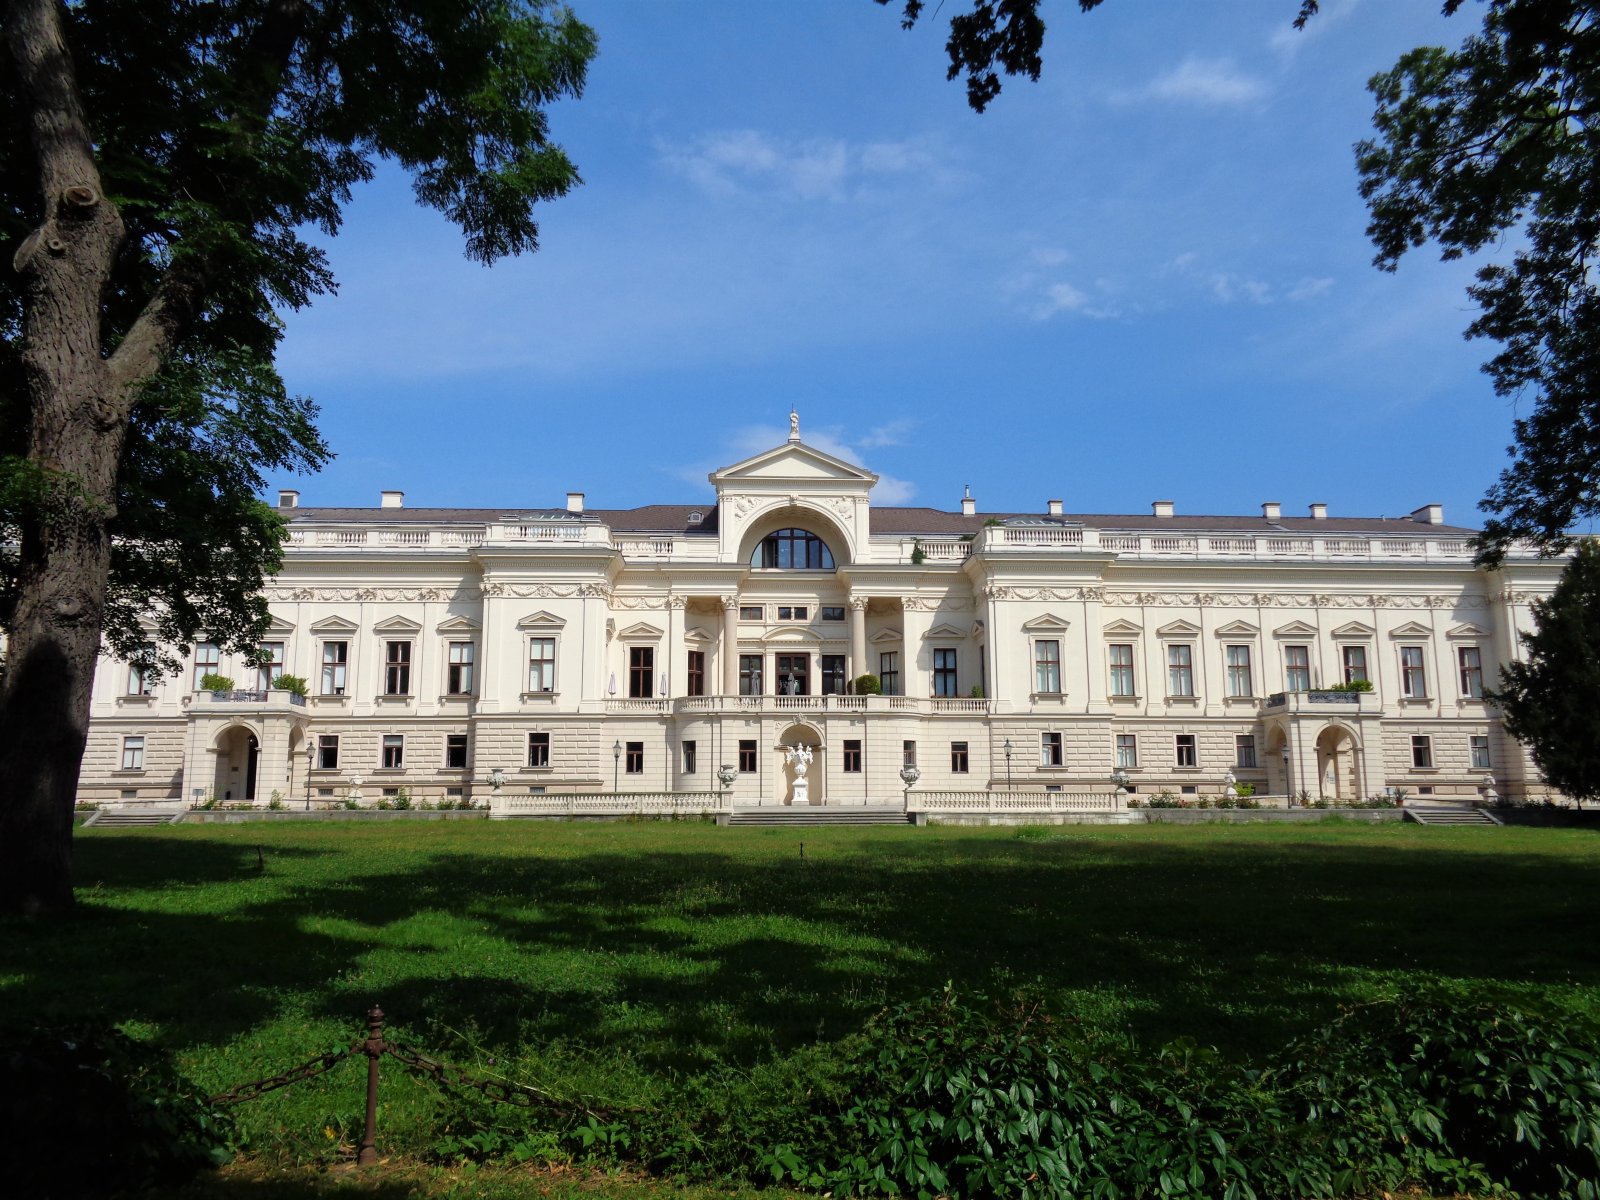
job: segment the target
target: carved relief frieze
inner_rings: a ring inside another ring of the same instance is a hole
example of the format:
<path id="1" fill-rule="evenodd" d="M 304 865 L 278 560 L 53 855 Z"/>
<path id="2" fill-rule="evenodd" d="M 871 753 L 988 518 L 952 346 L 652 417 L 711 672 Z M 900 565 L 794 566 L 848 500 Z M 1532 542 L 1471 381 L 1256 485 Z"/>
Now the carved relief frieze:
<path id="1" fill-rule="evenodd" d="M 267 601 L 292 602 L 410 602 L 475 601 L 481 599 L 485 593 L 476 588 L 354 587 L 267 587 L 262 590 Z"/>
<path id="2" fill-rule="evenodd" d="M 489 598 L 597 598 L 610 600 L 611 590 L 603 584 L 547 584 L 543 583 L 523 584 L 490 582 L 484 585 L 482 594 Z"/>

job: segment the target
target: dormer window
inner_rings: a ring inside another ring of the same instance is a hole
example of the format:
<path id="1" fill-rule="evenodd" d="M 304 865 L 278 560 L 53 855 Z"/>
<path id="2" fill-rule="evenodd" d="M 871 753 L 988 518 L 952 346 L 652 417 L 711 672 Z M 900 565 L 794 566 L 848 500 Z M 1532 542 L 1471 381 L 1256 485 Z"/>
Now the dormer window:
<path id="1" fill-rule="evenodd" d="M 703 513 L 698 510 L 694 510 L 689 513 L 687 517 L 687 525 L 700 525 L 703 521 Z"/>
<path id="2" fill-rule="evenodd" d="M 789 528 L 778 530 L 768 535 L 759 542 L 752 555 L 750 565 L 756 568 L 830 570 L 835 569 L 835 560 L 828 546 L 814 534 L 802 529 Z"/>

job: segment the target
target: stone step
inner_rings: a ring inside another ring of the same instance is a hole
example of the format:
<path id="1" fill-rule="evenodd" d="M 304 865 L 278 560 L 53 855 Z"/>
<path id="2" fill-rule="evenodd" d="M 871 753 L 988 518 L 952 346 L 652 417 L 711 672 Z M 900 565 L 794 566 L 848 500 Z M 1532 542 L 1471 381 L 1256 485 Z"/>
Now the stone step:
<path id="1" fill-rule="evenodd" d="M 1502 823 L 1495 816 L 1484 809 L 1473 806 L 1407 806 L 1404 810 L 1404 818 L 1419 824 L 1433 826 L 1498 826 Z"/>
<path id="2" fill-rule="evenodd" d="M 108 810 L 98 810 L 84 825 L 101 829 L 112 828 L 149 827 L 171 824 L 181 817 L 181 813 L 164 811 Z"/>
<path id="3" fill-rule="evenodd" d="M 905 825 L 911 820 L 902 808 L 855 806 L 845 807 L 811 806 L 797 807 L 773 807 L 736 809 L 726 818 L 729 826 L 767 826 L 790 827 L 838 825 Z"/>

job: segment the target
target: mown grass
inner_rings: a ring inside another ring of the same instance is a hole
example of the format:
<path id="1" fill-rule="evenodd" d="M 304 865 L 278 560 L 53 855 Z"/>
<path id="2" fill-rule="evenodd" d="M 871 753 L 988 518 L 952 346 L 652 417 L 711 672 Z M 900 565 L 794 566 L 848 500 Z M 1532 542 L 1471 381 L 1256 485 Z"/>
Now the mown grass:
<path id="1" fill-rule="evenodd" d="M 1026 983 L 1083 1019 L 1127 1028 L 1154 1044 L 1181 1036 L 1260 1057 L 1349 1002 L 1439 978 L 1600 1015 L 1600 838 L 1587 831 L 1369 826 L 1333 821 L 1319 825 L 1013 829 L 725 830 L 698 824 L 381 824 L 199 826 L 78 835 L 81 912 L 64 924 L 11 922 L 0 927 L 0 1029 L 42 1019 L 106 1018 L 173 1050 L 181 1066 L 209 1090 L 272 1072 L 357 1035 L 365 1008 L 381 1002 L 397 1037 L 462 1062 L 610 1104 L 661 1103 L 675 1080 L 728 1065 L 758 1076 L 778 1061 L 788 1070 L 858 1029 L 874 1010 L 944 985 L 995 991 Z M 335 1162 L 359 1133 L 362 1068 L 349 1062 L 328 1075 L 243 1105 L 236 1111 L 256 1153 L 272 1163 Z M 434 1142 L 442 1109 L 437 1090 L 386 1066 L 381 1127 L 386 1150 L 419 1156 Z"/>

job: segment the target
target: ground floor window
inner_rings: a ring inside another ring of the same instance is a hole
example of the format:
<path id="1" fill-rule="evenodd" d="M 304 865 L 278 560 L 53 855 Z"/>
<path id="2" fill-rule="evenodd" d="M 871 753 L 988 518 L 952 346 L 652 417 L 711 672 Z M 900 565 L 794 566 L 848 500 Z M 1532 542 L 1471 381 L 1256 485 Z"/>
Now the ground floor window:
<path id="1" fill-rule="evenodd" d="M 739 741 L 738 750 L 738 769 L 744 773 L 753 773 L 758 770 L 757 743 L 754 739 L 744 739 Z"/>
<path id="2" fill-rule="evenodd" d="M 1138 764 L 1137 743 L 1137 736 L 1132 734 L 1117 734 L 1115 740 L 1115 765 L 1119 768 L 1137 768 Z"/>
<path id="3" fill-rule="evenodd" d="M 862 744 L 860 740 L 846 739 L 843 743 L 843 770 L 848 773 L 860 773 L 862 769 Z"/>
<path id="4" fill-rule="evenodd" d="M 695 774 L 697 767 L 697 743 L 692 740 L 687 740 L 682 743 L 682 759 L 683 765 L 682 770 L 684 774 Z"/>
<path id="5" fill-rule="evenodd" d="M 1414 769 L 1431 769 L 1433 765 L 1433 759 L 1431 747 L 1431 737 L 1427 735 L 1414 735 L 1411 739 L 1412 762 Z"/>
<path id="6" fill-rule="evenodd" d="M 962 774 L 969 772 L 969 747 L 967 742 L 951 742 L 951 773 Z"/>
<path id="7" fill-rule="evenodd" d="M 1059 731 L 1041 732 L 1040 761 L 1040 767 L 1059 767 L 1064 766 L 1063 736 Z"/>
<path id="8" fill-rule="evenodd" d="M 337 769 L 339 761 L 339 747 L 340 739 L 338 735 L 319 735 L 317 751 L 319 769 L 328 770 Z"/>
<path id="9" fill-rule="evenodd" d="M 1236 765 L 1241 768 L 1252 769 L 1258 767 L 1256 740 L 1254 735 L 1236 735 Z"/>
<path id="10" fill-rule="evenodd" d="M 144 766 L 145 737 L 141 736 L 125 736 L 122 743 L 122 770 L 142 770 Z"/>
<path id="11" fill-rule="evenodd" d="M 1191 734 L 1177 734 L 1175 738 L 1175 766 L 1179 768 L 1193 768 L 1197 766 L 1196 737 Z"/>
<path id="12" fill-rule="evenodd" d="M 644 770 L 644 743 L 640 741 L 630 741 L 625 744 L 624 765 L 624 772 L 630 774 L 642 774 Z"/>
<path id="13" fill-rule="evenodd" d="M 468 739 L 467 734 L 451 734 L 446 736 L 445 755 L 445 768 L 450 769 L 465 769 L 467 765 Z"/>
<path id="14" fill-rule="evenodd" d="M 1470 745 L 1471 765 L 1473 769 L 1486 770 L 1491 767 L 1490 756 L 1489 737 L 1482 735 L 1475 735 L 1470 738 Z"/>
<path id="15" fill-rule="evenodd" d="M 538 769 L 548 769 L 550 764 L 551 734 L 545 730 L 540 732 L 530 732 L 528 736 L 528 767 Z"/>
<path id="16" fill-rule="evenodd" d="M 382 769 L 401 769 L 404 764 L 404 740 L 403 735 L 384 735 L 382 739 L 381 760 Z"/>

